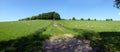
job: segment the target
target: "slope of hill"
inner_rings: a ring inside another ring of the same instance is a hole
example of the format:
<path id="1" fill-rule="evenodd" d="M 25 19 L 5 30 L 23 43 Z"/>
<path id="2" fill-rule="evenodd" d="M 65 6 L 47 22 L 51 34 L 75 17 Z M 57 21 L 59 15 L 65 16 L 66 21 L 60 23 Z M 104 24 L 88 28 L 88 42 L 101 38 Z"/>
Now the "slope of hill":
<path id="1" fill-rule="evenodd" d="M 120 24 L 119 23 L 120 21 L 85 21 L 69 20 L 59 20 L 55 21 L 49 20 L 33 20 L 29 21 L 25 21 L 9 22 L 0 22 L 0 30 L 0 47 L 3 47 L 0 50 L 5 51 L 5 50 L 10 51 L 18 51 L 16 50 L 22 51 L 22 50 L 26 51 L 30 51 L 30 50 L 38 52 L 42 50 L 40 49 L 47 49 L 44 47 L 48 47 L 49 49 L 49 46 L 43 46 L 48 44 L 54 47 L 56 41 L 59 45 L 65 45 L 63 46 L 58 46 L 59 48 L 55 48 L 55 50 L 54 51 L 58 49 L 62 47 L 69 47 L 67 44 L 73 45 L 74 48 L 74 45 L 80 45 L 78 44 L 72 44 L 69 42 L 75 42 L 73 41 L 69 41 L 67 40 L 77 39 L 74 41 L 83 41 L 82 44 L 85 45 L 87 44 L 83 42 L 85 41 L 83 40 L 88 40 L 90 41 L 87 46 L 87 47 L 91 46 L 92 49 L 90 50 L 94 51 L 107 51 L 109 52 L 120 51 L 119 49 L 120 49 L 119 45 L 120 45 L 120 28 L 119 29 Z M 86 48 L 84 49 L 89 50 L 91 49 Z M 66 48 L 61 49 L 63 50 L 66 49 Z M 49 43 L 44 43 L 44 42 L 48 42 Z M 63 44 L 64 42 L 65 44 Z M 82 46 L 81 44 L 80 46 Z M 80 48 L 79 46 L 78 48 Z M 20 43 L 21 42 L 23 43 Z M 9 44 L 6 44 L 7 43 Z M 112 48 L 113 47 L 115 48 Z"/>
<path id="2" fill-rule="evenodd" d="M 22 21 L 8 22 L 0 22 L 0 41 L 4 40 L 15 39 L 25 36 L 29 35 L 42 28 L 44 28 L 51 24 L 53 22 L 49 20 L 33 20 L 31 21 Z"/>

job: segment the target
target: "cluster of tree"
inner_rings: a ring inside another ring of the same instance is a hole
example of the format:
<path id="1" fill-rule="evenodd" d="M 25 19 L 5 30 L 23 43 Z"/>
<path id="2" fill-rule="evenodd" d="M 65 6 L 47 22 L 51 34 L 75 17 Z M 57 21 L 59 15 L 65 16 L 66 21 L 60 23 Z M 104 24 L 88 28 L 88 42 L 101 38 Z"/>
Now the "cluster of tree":
<path id="1" fill-rule="evenodd" d="M 81 18 L 80 20 L 85 20 L 92 21 L 96 21 L 96 19 L 92 19 L 88 18 L 88 19 Z M 106 19 L 106 21 L 113 21 L 113 19 Z M 73 16 L 72 20 L 76 20 L 75 16 L 74 18 Z"/>
<path id="2" fill-rule="evenodd" d="M 81 18 L 80 20 L 88 20 L 88 21 L 92 20 L 96 21 L 96 19 L 92 19 L 88 18 L 88 19 Z M 76 20 L 75 16 L 74 18 L 73 16 L 72 20 Z"/>
<path id="3" fill-rule="evenodd" d="M 112 19 L 106 19 L 106 21 L 112 21 Z"/>
<path id="4" fill-rule="evenodd" d="M 56 20 L 60 20 L 61 19 L 59 14 L 56 12 L 49 12 L 47 13 L 43 13 L 35 16 L 24 18 L 26 19 L 21 19 L 18 21 L 27 20 L 54 20 L 52 19 Z"/>

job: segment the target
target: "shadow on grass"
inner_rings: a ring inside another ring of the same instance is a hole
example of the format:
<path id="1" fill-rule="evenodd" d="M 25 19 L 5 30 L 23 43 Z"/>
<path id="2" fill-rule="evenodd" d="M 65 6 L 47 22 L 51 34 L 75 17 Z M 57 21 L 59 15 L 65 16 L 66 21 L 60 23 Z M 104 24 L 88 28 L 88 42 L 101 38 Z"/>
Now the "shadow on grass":
<path id="1" fill-rule="evenodd" d="M 109 36 L 120 36 L 120 32 L 99 32 L 100 36 L 104 37 Z"/>
<path id="2" fill-rule="evenodd" d="M 93 51 L 94 52 L 119 52 L 120 50 L 120 32 L 96 32 L 91 30 L 83 29 L 74 29 L 76 28 L 72 29 L 67 27 L 60 24 L 59 25 L 67 29 L 77 32 L 78 34 L 75 35 L 75 38 L 84 39 L 90 40 L 90 46 L 92 47 Z"/>
<path id="3" fill-rule="evenodd" d="M 77 38 L 81 38 L 89 40 L 94 40 L 99 38 L 99 37 L 98 33 L 91 30 L 79 29 L 72 29 L 76 32 L 78 32 L 78 34 L 74 36 Z"/>
<path id="4" fill-rule="evenodd" d="M 90 44 L 93 50 L 93 52 L 95 51 L 98 52 L 119 52 L 120 50 L 120 32 L 95 32 L 91 30 L 79 29 L 75 29 L 73 30 L 79 33 L 79 34 L 74 37 L 79 38 L 90 40 Z"/>
<path id="5" fill-rule="evenodd" d="M 61 25 L 62 24 L 57 24 L 64 28 L 78 33 L 79 34 L 75 34 L 75 38 L 85 39 L 90 40 L 95 40 L 99 38 L 99 33 L 96 32 L 92 30 L 83 29 L 73 28 L 74 29 Z"/>
<path id="6" fill-rule="evenodd" d="M 46 31 L 46 28 L 42 28 L 44 29 L 41 29 L 28 36 L 19 38 L 20 39 L 16 39 L 7 41 L 1 41 L 0 44 L 0 52 L 3 52 L 1 51 L 6 52 L 41 52 L 41 46 L 42 48 L 41 41 L 42 41 L 49 38 L 51 36 L 49 35 L 43 35 L 42 32 Z"/>
<path id="7" fill-rule="evenodd" d="M 120 50 L 120 32 L 99 32 L 101 38 L 102 39 L 98 41 L 97 44 L 100 48 L 102 45 L 105 49 L 105 51 L 112 52 L 119 52 Z"/>

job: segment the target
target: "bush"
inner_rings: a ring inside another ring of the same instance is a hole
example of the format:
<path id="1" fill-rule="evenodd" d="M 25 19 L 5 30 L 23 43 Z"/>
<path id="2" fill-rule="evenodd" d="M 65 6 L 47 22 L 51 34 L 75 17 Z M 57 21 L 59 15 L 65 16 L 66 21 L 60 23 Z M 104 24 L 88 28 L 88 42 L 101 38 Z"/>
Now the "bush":
<path id="1" fill-rule="evenodd" d="M 88 20 L 91 20 L 89 17 Z"/>
<path id="2" fill-rule="evenodd" d="M 76 20 L 74 16 L 72 19 L 72 20 Z"/>
<path id="3" fill-rule="evenodd" d="M 84 20 L 82 17 L 80 20 Z"/>
<path id="4" fill-rule="evenodd" d="M 96 19 L 93 20 L 96 21 Z"/>
<path id="5" fill-rule="evenodd" d="M 106 21 L 112 21 L 112 19 L 106 19 Z"/>

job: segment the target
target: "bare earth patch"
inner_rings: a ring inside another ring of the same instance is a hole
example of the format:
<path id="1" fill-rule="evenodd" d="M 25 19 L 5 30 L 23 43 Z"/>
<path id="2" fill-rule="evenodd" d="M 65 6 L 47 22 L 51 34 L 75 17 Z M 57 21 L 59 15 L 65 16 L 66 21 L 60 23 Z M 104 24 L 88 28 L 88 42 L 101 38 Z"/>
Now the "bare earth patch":
<path id="1" fill-rule="evenodd" d="M 72 34 L 64 34 L 62 35 L 54 36 L 49 39 L 46 40 L 42 42 L 43 44 L 43 52 L 91 52 L 92 50 L 93 49 L 89 46 L 90 42 L 89 40 L 85 40 L 79 39 L 74 38 Z"/>

